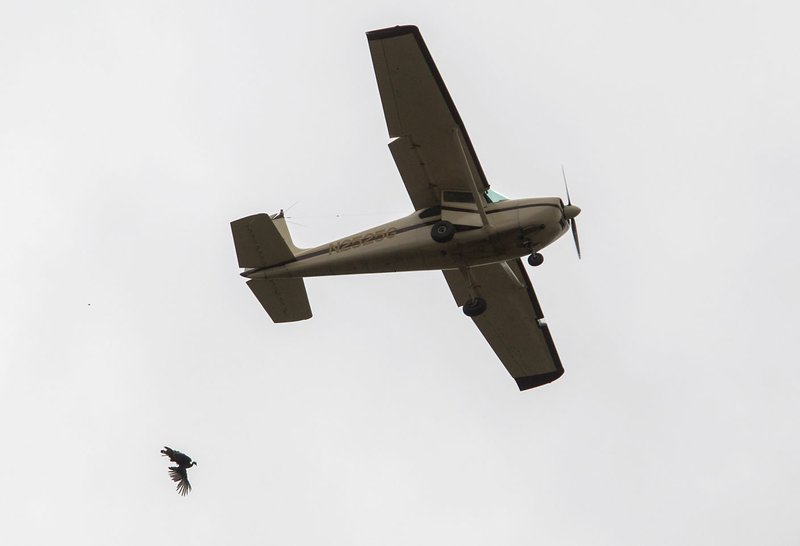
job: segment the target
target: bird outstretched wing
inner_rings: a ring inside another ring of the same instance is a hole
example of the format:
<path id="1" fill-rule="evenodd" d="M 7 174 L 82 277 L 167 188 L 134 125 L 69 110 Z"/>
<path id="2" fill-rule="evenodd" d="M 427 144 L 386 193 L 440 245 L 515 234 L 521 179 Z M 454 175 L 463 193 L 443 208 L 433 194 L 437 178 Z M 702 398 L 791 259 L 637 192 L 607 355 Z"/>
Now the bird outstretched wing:
<path id="1" fill-rule="evenodd" d="M 187 495 L 192 490 L 187 474 L 187 470 L 184 468 L 175 466 L 177 467 L 169 467 L 169 475 L 172 480 L 178 483 L 176 490 L 183 496 Z"/>

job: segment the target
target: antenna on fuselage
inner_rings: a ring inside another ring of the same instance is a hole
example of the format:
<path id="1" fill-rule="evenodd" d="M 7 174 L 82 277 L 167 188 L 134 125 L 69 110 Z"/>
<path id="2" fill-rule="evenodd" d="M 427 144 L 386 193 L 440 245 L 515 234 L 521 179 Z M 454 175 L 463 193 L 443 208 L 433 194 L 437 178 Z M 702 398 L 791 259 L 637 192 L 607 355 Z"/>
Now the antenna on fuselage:
<path id="1" fill-rule="evenodd" d="M 582 211 L 579 207 L 572 205 L 567 182 L 564 165 L 561 165 L 562 175 L 564 180 L 566 193 L 568 200 L 568 204 L 563 209 L 564 218 L 569 220 L 572 233 L 579 260 L 581 257 L 580 246 L 575 217 Z"/>
<path id="2" fill-rule="evenodd" d="M 292 216 L 288 216 L 286 213 L 299 203 L 299 201 L 296 201 L 286 209 L 281 209 L 277 216 L 278 217 L 283 217 L 288 223 L 303 227 L 309 227 L 293 220 L 295 218 Z"/>

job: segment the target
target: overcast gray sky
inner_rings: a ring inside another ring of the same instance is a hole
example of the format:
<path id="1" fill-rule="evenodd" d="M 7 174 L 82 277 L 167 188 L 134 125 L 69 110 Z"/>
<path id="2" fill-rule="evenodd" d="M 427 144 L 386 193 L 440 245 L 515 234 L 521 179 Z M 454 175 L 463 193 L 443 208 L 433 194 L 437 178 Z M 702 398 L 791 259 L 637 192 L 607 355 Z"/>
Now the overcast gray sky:
<path id="1" fill-rule="evenodd" d="M 354 0 L 349 2 L 47 2 L 6 0 L 0 4 L 0 409 L 0 543 L 9 544 L 584 545 L 797 544 L 800 537 L 798 306 L 795 208 L 800 200 L 800 81 L 798 9 L 793 2 L 455 2 Z M 573 201 L 584 209 L 578 221 L 584 257 L 579 263 L 568 237 L 545 250 L 546 263 L 531 274 L 567 373 L 553 384 L 521 394 L 470 320 L 461 315 L 439 272 L 315 279 L 306 282 L 315 318 L 295 324 L 273 325 L 239 276 L 228 223 L 247 214 L 290 207 L 296 243 L 313 246 L 409 213 L 412 209 L 387 147 L 388 139 L 364 32 L 397 24 L 418 24 L 458 107 L 492 187 L 514 198 L 563 194 L 560 165 L 565 163 Z M 176 494 L 158 450 L 165 444 L 186 452 L 200 462 L 189 474 L 195 490 L 185 499 Z"/>

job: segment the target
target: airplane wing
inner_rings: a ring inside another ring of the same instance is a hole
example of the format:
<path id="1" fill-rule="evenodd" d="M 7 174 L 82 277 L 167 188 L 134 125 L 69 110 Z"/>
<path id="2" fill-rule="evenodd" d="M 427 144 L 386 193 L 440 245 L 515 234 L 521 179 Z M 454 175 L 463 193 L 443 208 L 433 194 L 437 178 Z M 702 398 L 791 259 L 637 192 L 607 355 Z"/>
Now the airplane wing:
<path id="1" fill-rule="evenodd" d="M 557 380 L 564 371 L 547 325 L 542 321 L 543 315 L 531 282 L 520 260 L 516 260 L 472 268 L 471 273 L 481 295 L 487 302 L 487 310 L 473 320 L 508 371 L 517 383 L 520 390 L 526 390 Z M 459 270 L 444 270 L 444 276 L 458 305 L 462 305 L 470 299 L 466 282 Z"/>
<path id="2" fill-rule="evenodd" d="M 366 33 L 389 134 L 394 140 L 388 145 L 416 210 L 440 205 L 442 190 L 470 192 L 475 189 L 482 194 L 489 186 L 462 121 L 417 27 L 413 26 L 399 26 Z"/>

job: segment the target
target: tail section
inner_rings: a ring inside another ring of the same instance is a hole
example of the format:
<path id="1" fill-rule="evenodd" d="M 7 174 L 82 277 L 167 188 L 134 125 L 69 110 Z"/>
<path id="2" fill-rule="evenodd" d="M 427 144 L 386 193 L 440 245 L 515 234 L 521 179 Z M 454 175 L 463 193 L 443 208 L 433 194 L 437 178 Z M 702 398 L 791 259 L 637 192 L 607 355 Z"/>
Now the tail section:
<path id="1" fill-rule="evenodd" d="M 273 266 L 291 261 L 300 250 L 292 243 L 283 213 L 273 216 L 262 213 L 235 220 L 231 225 L 239 266 L 243 268 L 256 268 Z"/>
<path id="2" fill-rule="evenodd" d="M 283 213 L 272 216 L 262 213 L 240 219 L 231 223 L 231 227 L 239 266 L 248 269 L 272 267 L 292 261 L 300 251 L 291 240 Z M 251 279 L 247 284 L 274 322 L 290 322 L 309 319 L 312 315 L 303 280 L 299 278 L 279 278 L 277 279 Z"/>
<path id="3" fill-rule="evenodd" d="M 273 223 L 291 252 L 295 255 L 299 254 L 303 250 L 295 246 L 292 241 L 283 210 L 282 210 L 276 215 L 271 216 Z"/>

